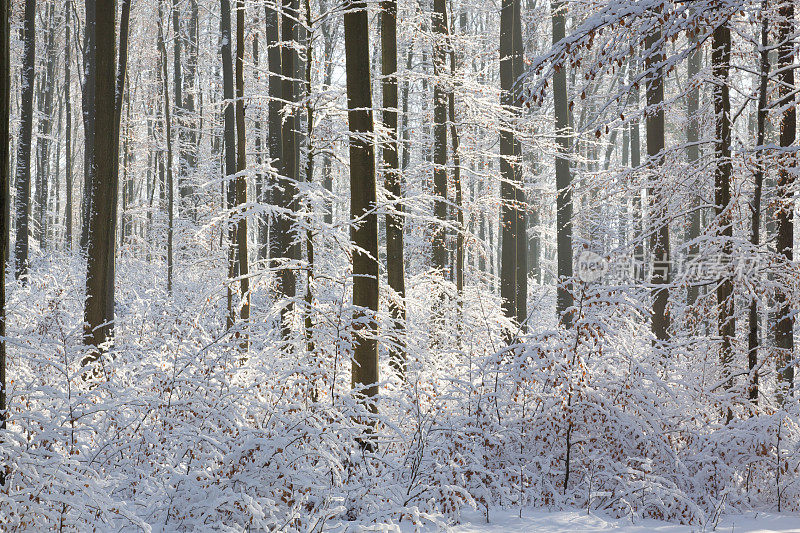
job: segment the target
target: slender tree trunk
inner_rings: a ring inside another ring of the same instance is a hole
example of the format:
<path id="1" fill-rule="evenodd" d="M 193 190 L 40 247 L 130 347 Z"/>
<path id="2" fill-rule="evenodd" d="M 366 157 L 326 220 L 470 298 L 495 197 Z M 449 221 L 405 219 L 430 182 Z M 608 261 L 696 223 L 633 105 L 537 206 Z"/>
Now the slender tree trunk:
<path id="1" fill-rule="evenodd" d="M 185 213 L 185 204 L 188 200 L 187 193 L 184 183 L 185 177 L 185 137 L 183 87 L 182 62 L 182 35 L 180 21 L 180 0 L 172 0 L 171 13 L 173 32 L 173 80 L 174 102 L 174 115 L 177 145 L 177 161 L 176 170 L 179 195 L 179 213 Z"/>
<path id="2" fill-rule="evenodd" d="M 114 122 L 115 136 L 114 134 L 115 146 L 115 153 L 119 154 L 119 142 L 121 127 L 121 116 L 124 99 L 127 71 L 128 40 L 131 0 L 121 0 L 119 63 L 117 69 L 115 87 L 115 101 Z M 113 172 L 116 176 L 119 176 L 119 158 L 115 157 L 115 168 Z M 124 235 L 125 229 L 124 214 L 120 233 Z M 127 185 L 127 178 L 123 182 L 123 199 Z M 127 165 L 125 159 L 123 159 L 123 166 Z"/>
<path id="3" fill-rule="evenodd" d="M 115 171 L 118 167 L 118 139 L 114 138 L 119 129 L 111 120 L 100 120 L 95 122 L 95 156 L 96 174 L 92 181 L 91 208 L 89 220 L 89 229 L 85 315 L 85 342 L 97 348 L 111 340 L 114 318 L 114 295 L 118 176 Z M 116 18 L 116 0 L 98 0 L 94 14 L 87 11 L 87 21 L 91 20 L 90 15 L 96 16 L 97 44 L 94 102 L 96 116 L 107 117 L 115 116 Z"/>
<path id="4" fill-rule="evenodd" d="M 447 30 L 446 0 L 433 0 L 433 10 L 431 23 L 435 38 L 433 50 L 434 86 L 434 100 L 433 127 L 434 143 L 433 150 L 434 178 L 434 216 L 437 221 L 433 236 L 433 267 L 445 276 L 448 267 L 446 242 L 447 198 L 447 94 L 444 88 L 442 79 L 445 69 L 445 62 Z"/>
<path id="5" fill-rule="evenodd" d="M 73 124 L 72 119 L 71 88 L 71 40 L 70 36 L 72 8 L 71 0 L 66 0 L 65 5 L 65 62 L 64 81 L 65 103 L 65 119 L 66 123 L 65 134 L 65 154 L 66 160 L 65 179 L 66 183 L 65 214 L 65 244 L 68 251 L 72 251 L 73 239 L 73 192 L 72 133 Z"/>
<path id="6" fill-rule="evenodd" d="M 236 112 L 234 98 L 234 83 L 231 30 L 230 0 L 221 0 L 221 15 L 220 20 L 222 40 L 221 46 L 223 70 L 223 94 L 225 102 L 224 117 L 225 175 L 227 209 L 232 210 L 235 204 L 235 177 L 237 166 L 236 141 Z M 237 236 L 237 227 L 229 216 L 228 228 L 229 242 L 228 258 L 229 266 L 227 290 L 228 322 L 228 328 L 232 327 L 235 320 L 232 297 L 231 279 L 236 276 L 236 254 L 235 247 Z"/>
<path id="7" fill-rule="evenodd" d="M 185 136 L 185 168 L 183 172 L 183 179 L 181 196 L 187 204 L 186 208 L 194 221 L 197 216 L 197 209 L 194 182 L 197 166 L 199 146 L 199 137 L 197 132 L 202 124 L 202 111 L 198 122 L 195 94 L 198 90 L 196 78 L 198 65 L 199 17 L 199 9 L 197 0 L 190 0 L 191 13 L 190 18 L 187 45 L 187 62 L 183 82 L 186 87 L 182 109 L 183 117 L 183 129 Z M 200 104 L 202 108 L 202 98 Z"/>
<path id="8" fill-rule="evenodd" d="M 167 291 L 172 294 L 174 264 L 173 259 L 174 208 L 173 158 L 171 108 L 168 84 L 167 57 L 165 38 L 166 37 L 163 26 L 163 1 L 159 0 L 158 39 L 159 50 L 161 61 L 163 84 L 161 88 L 164 102 L 164 121 L 167 152 L 165 165 L 166 169 L 166 187 L 168 224 L 167 235 Z"/>
<path id="9" fill-rule="evenodd" d="M 794 98 L 794 47 L 795 17 L 794 0 L 783 0 L 779 6 L 777 75 L 779 100 L 779 106 L 785 106 L 781 116 L 779 145 L 785 151 L 781 155 L 782 164 L 779 165 L 778 180 L 778 196 L 780 204 L 776 213 L 777 225 L 776 250 L 788 263 L 793 260 L 794 169 L 796 165 L 794 154 L 786 150 L 794 145 L 796 138 L 796 106 L 788 105 Z M 794 383 L 793 348 L 793 320 L 791 304 L 787 294 L 779 287 L 777 293 L 777 302 L 778 316 L 775 331 L 775 344 L 778 352 L 777 363 L 779 383 L 778 398 L 781 404 L 787 394 L 791 395 Z"/>
<path id="10" fill-rule="evenodd" d="M 0 282 L 0 431 L 5 431 L 7 426 L 6 359 L 6 290 L 5 277 L 10 245 L 10 119 L 11 108 L 10 85 L 11 76 L 10 51 L 10 31 L 11 2 L 3 1 L 0 4 L 0 108 L 5 119 L 0 122 Z M 0 465 L 0 488 L 5 487 L 6 465 Z"/>
<path id="11" fill-rule="evenodd" d="M 80 244 L 82 250 L 87 250 L 89 237 L 89 221 L 91 213 L 92 192 L 96 164 L 94 159 L 95 153 L 95 141 L 96 133 L 95 129 L 96 117 L 95 91 L 96 63 L 96 18 L 95 14 L 98 0 L 85 0 L 86 20 L 84 35 L 84 63 L 82 101 L 82 107 L 84 126 L 84 182 L 82 200 L 82 222 Z"/>
<path id="12" fill-rule="evenodd" d="M 280 27 L 278 11 L 267 3 L 265 7 L 265 28 L 269 76 L 268 81 L 269 102 L 268 107 L 268 143 L 269 156 L 273 165 L 282 172 L 282 163 L 281 108 L 282 86 L 280 77 L 282 70 L 281 64 Z M 282 238 L 276 235 L 277 231 L 273 231 L 277 225 L 275 217 L 270 221 L 269 244 L 265 239 L 259 242 L 259 258 L 264 259 L 269 255 L 273 257 L 280 257 L 282 252 Z M 280 181 L 271 177 L 268 183 L 269 191 L 267 195 L 271 204 L 283 197 L 274 187 Z M 274 250 L 270 255 L 270 247 Z"/>
<path id="13" fill-rule="evenodd" d="M 36 157 L 37 161 L 36 190 L 35 201 L 33 202 L 34 222 L 33 234 L 36 235 L 40 249 L 45 251 L 47 243 L 48 184 L 50 176 L 50 157 L 53 116 L 53 98 L 55 86 L 55 67 L 56 63 L 55 32 L 56 28 L 55 17 L 55 3 L 48 3 L 46 7 L 45 23 L 44 32 L 46 36 L 44 44 L 45 64 L 43 75 L 38 78 L 39 83 L 38 100 L 38 129 Z"/>
<path id="14" fill-rule="evenodd" d="M 362 0 L 345 0 L 344 25 L 348 114 L 350 133 L 350 172 L 351 218 L 351 241 L 355 248 L 353 254 L 353 304 L 360 318 L 355 328 L 352 370 L 352 386 L 363 400 L 370 412 L 377 413 L 377 401 L 379 376 L 377 334 L 377 316 L 379 295 L 378 240 L 376 205 L 376 184 L 374 163 L 373 126 L 369 53 L 369 31 L 366 2 Z M 374 440 L 368 439 L 363 442 L 367 448 L 374 448 Z"/>
<path id="15" fill-rule="evenodd" d="M 766 169 L 764 149 L 767 117 L 767 105 L 769 73 L 770 69 L 768 44 L 769 38 L 768 0 L 762 0 L 761 7 L 761 40 L 759 52 L 760 62 L 759 94 L 756 113 L 756 145 L 758 152 L 758 161 L 754 177 L 754 186 L 753 199 L 751 207 L 751 243 L 756 250 L 760 245 L 761 206 L 764 174 Z M 748 389 L 748 398 L 754 405 L 758 405 L 759 388 L 758 363 L 759 331 L 759 318 L 758 297 L 751 297 L 749 309 L 748 355 L 749 380 Z"/>
<path id="16" fill-rule="evenodd" d="M 313 24 L 310 0 L 305 0 L 306 29 L 305 34 L 305 48 L 306 52 L 305 65 L 304 86 L 306 105 L 306 155 L 305 182 L 310 185 L 313 181 L 314 161 L 313 129 L 314 125 L 314 109 L 311 98 L 312 93 L 313 41 Z M 304 323 L 307 349 L 309 353 L 314 353 L 315 347 L 313 340 L 313 319 L 312 315 L 314 274 L 314 252 L 313 231 L 309 228 L 306 233 L 307 270 L 305 300 L 305 318 Z M 313 205 L 309 202 L 307 207 L 313 221 Z"/>
<path id="17" fill-rule="evenodd" d="M 694 172 L 694 167 L 700 158 L 699 131 L 700 126 L 698 113 L 700 98 L 700 89 L 697 78 L 701 68 L 702 54 L 697 37 L 694 32 L 690 36 L 693 48 L 688 57 L 687 82 L 691 84 L 687 96 L 687 154 L 690 172 Z M 701 222 L 701 195 L 694 195 L 692 199 L 688 240 L 693 241 L 699 238 L 702 227 Z M 699 295 L 699 287 L 690 284 L 687 291 L 687 303 L 690 307 L 695 303 Z M 695 243 L 688 248 L 689 259 L 695 258 L 699 253 L 699 245 Z"/>
<path id="18" fill-rule="evenodd" d="M 16 185 L 16 235 L 15 250 L 16 278 L 24 278 L 28 272 L 29 236 L 29 217 L 31 178 L 31 171 L 30 167 L 33 117 L 33 96 L 35 72 L 35 28 L 36 0 L 25 0 L 24 25 L 24 45 L 22 65 L 20 123 L 19 137 L 17 148 L 15 181 Z"/>
<path id="19" fill-rule="evenodd" d="M 506 114 L 511 118 L 502 124 L 500 133 L 501 207 L 502 248 L 501 255 L 501 295 L 504 312 L 508 317 L 516 320 L 520 327 L 524 327 L 527 315 L 527 245 L 525 217 L 523 206 L 525 200 L 521 172 L 521 148 L 514 131 L 516 118 L 520 109 L 520 93 L 517 81 L 522 72 L 522 50 L 520 8 L 519 0 L 503 0 L 501 7 L 500 53 L 500 69 L 501 103 Z"/>
<path id="20" fill-rule="evenodd" d="M 713 33 L 712 46 L 712 61 L 714 78 L 713 95 L 715 114 L 715 159 L 715 212 L 717 219 L 717 237 L 721 241 L 724 264 L 730 264 L 733 233 L 731 209 L 731 189 L 730 184 L 732 169 L 730 146 L 731 146 L 731 120 L 730 113 L 729 80 L 731 45 L 730 28 L 727 23 L 717 27 Z M 717 286 L 718 324 L 718 332 L 721 338 L 720 359 L 723 374 L 726 378 L 728 390 L 734 385 L 731 377 L 735 330 L 733 281 L 728 273 Z M 727 422 L 732 419 L 732 411 L 729 407 L 726 414 Z"/>
<path id="21" fill-rule="evenodd" d="M 244 172 L 247 166 L 246 161 L 245 115 L 244 100 L 244 28 L 245 24 L 244 19 L 245 7 L 244 0 L 237 0 L 236 55 L 235 81 L 236 85 L 236 117 L 237 153 L 235 190 L 238 220 L 236 230 L 236 245 L 238 256 L 238 273 L 240 280 L 241 301 L 239 314 L 242 321 L 248 322 L 250 314 L 250 301 L 249 280 L 247 216 L 245 212 L 247 201 L 247 184 Z"/>
<path id="22" fill-rule="evenodd" d="M 568 310 L 573 306 L 572 285 L 571 279 L 573 274 L 572 253 L 572 178 L 569 157 L 571 147 L 566 73 L 566 64 L 561 64 L 553 79 L 553 91 L 556 137 L 558 152 L 555 163 L 557 196 L 556 206 L 557 254 L 557 273 L 558 277 L 557 302 L 557 314 L 561 323 L 566 327 L 571 327 L 572 317 Z M 566 6 L 563 0 L 553 0 L 552 5 L 552 20 L 553 44 L 557 43 L 565 38 Z"/>
<path id="23" fill-rule="evenodd" d="M 277 236 L 280 240 L 280 252 L 277 256 L 285 261 L 299 259 L 300 248 L 296 238 L 295 220 L 298 209 L 297 186 L 299 175 L 296 132 L 297 125 L 296 93 L 295 95 L 296 52 L 292 46 L 283 46 L 281 50 L 282 85 L 282 100 L 291 107 L 282 122 L 281 138 L 282 142 L 282 162 L 281 166 L 282 182 L 277 189 L 280 197 L 279 206 L 285 209 L 289 212 L 278 217 L 276 227 Z M 298 0 L 284 0 L 281 20 L 282 26 L 281 37 L 283 42 L 297 42 Z M 283 297 L 292 298 L 296 295 L 296 277 L 293 268 L 282 267 L 279 276 L 279 286 Z M 290 332 L 288 314 L 291 309 L 291 304 L 282 310 L 284 340 L 288 340 Z"/>
<path id="24" fill-rule="evenodd" d="M 261 206 L 268 204 L 268 189 L 265 183 L 265 176 L 262 170 L 264 160 L 263 155 L 264 148 L 262 144 L 262 114 L 259 109 L 254 125 L 254 141 L 256 170 L 254 178 L 255 192 L 255 201 Z M 255 219 L 255 226 L 257 259 L 260 261 L 266 258 L 268 238 L 268 229 L 267 218 L 264 214 L 258 213 Z M 254 73 L 256 79 L 260 79 L 260 65 L 259 32 L 254 32 L 252 50 Z M 254 23 L 258 26 L 258 17 L 256 13 Z"/>
<path id="25" fill-rule="evenodd" d="M 654 267 L 651 282 L 657 288 L 653 289 L 652 316 L 652 331 L 657 341 L 662 342 L 669 339 L 670 318 L 667 307 L 669 295 L 668 285 L 670 281 L 670 257 L 669 226 L 665 211 L 666 207 L 666 193 L 661 184 L 654 184 L 649 194 L 652 209 L 651 214 L 656 223 L 656 228 L 651 237 Z M 665 118 L 663 106 L 664 96 L 664 83 L 662 62 L 664 57 L 661 41 L 661 26 L 657 23 L 647 36 L 645 42 L 646 53 L 645 66 L 648 72 L 646 79 L 646 102 L 648 109 L 646 121 L 647 151 L 650 165 L 656 170 L 663 166 L 665 139 Z M 659 6 L 656 11 L 661 15 L 663 6 Z"/>
<path id="26" fill-rule="evenodd" d="M 406 360 L 405 327 L 406 316 L 405 303 L 405 281 L 404 256 L 402 175 L 399 168 L 398 151 L 398 119 L 397 50 L 397 0 L 382 0 L 380 14 L 381 32 L 383 119 L 384 128 L 389 132 L 389 139 L 382 150 L 385 179 L 385 186 L 391 205 L 386 214 L 386 232 L 387 280 L 390 288 L 395 294 L 390 299 L 389 307 L 392 320 L 392 330 L 396 336 L 394 340 L 396 344 L 389 347 L 389 362 L 400 375 L 405 373 Z"/>

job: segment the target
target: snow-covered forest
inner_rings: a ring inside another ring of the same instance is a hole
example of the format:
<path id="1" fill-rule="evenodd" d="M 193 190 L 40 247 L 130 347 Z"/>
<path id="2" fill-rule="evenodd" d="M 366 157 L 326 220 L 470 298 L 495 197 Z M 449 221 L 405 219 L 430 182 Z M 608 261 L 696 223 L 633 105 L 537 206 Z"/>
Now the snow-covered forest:
<path id="1" fill-rule="evenodd" d="M 544 511 L 599 514 L 616 524 L 667 522 L 699 529 L 734 523 L 745 513 L 772 513 L 784 525 L 800 512 L 800 389 L 796 382 L 800 265 L 793 257 L 797 159 L 798 5 L 789 0 L 0 0 L 2 115 L 0 153 L 0 256 L 5 273 L 0 293 L 0 529 L 7 531 L 400 531 L 445 528 L 471 516 L 512 518 L 530 509 L 545 528 Z"/>

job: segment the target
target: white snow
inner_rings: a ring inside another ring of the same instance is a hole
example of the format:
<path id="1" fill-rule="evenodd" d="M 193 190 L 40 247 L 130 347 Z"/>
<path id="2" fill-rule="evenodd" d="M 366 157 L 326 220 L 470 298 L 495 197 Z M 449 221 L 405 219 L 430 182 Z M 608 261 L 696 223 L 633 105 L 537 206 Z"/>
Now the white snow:
<path id="1" fill-rule="evenodd" d="M 549 512 L 544 510 L 524 509 L 520 519 L 518 510 L 492 510 L 489 515 L 490 523 L 486 522 L 485 516 L 479 511 L 464 512 L 462 523 L 453 528 L 454 533 L 500 533 L 523 532 L 550 533 L 590 533 L 610 531 L 616 531 L 624 533 L 646 533 L 653 532 L 686 533 L 704 531 L 716 531 L 726 533 L 781 533 L 800 532 L 800 515 L 761 513 L 723 516 L 716 525 L 709 523 L 705 525 L 684 526 L 655 520 L 641 520 L 633 523 L 625 519 L 615 519 L 596 512 L 589 514 L 584 510 Z"/>

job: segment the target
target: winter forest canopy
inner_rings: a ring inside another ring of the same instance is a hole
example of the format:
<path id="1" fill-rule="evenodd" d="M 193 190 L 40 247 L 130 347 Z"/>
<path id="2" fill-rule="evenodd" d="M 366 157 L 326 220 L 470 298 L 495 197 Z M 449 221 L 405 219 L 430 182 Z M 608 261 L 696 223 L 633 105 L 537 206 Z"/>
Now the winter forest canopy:
<path id="1" fill-rule="evenodd" d="M 143 530 L 318 531 L 364 525 L 435 527 L 456 523 L 464 509 L 581 509 L 633 520 L 652 518 L 709 528 L 723 515 L 751 510 L 800 513 L 800 395 L 796 381 L 800 266 L 793 258 L 797 157 L 795 68 L 800 28 L 794 0 L 341 0 L 1 0 L 2 88 L 0 243 L 5 276 L 0 293 L 0 519 L 3 530 Z"/>

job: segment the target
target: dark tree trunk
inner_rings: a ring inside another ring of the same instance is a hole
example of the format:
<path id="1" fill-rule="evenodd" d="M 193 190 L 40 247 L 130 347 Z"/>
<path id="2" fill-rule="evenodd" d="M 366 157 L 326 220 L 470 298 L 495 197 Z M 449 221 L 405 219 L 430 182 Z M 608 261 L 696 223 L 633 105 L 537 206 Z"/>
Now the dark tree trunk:
<path id="1" fill-rule="evenodd" d="M 45 52 L 45 68 L 42 76 L 38 78 L 39 83 L 37 111 L 39 119 L 36 153 L 36 190 L 35 199 L 33 203 L 34 223 L 33 233 L 36 237 L 41 250 L 46 250 L 47 238 L 48 190 L 50 174 L 50 157 L 53 116 L 53 100 L 55 85 L 55 72 L 56 60 L 55 37 L 56 30 L 55 15 L 55 4 L 51 3 L 46 5 L 46 14 L 43 19 L 46 23 L 44 30 L 46 36 L 44 44 Z"/>
<path id="2" fill-rule="evenodd" d="M 95 129 L 96 117 L 95 92 L 96 88 L 96 18 L 95 14 L 98 0 L 85 0 L 86 20 L 84 35 L 84 62 L 82 102 L 82 107 L 84 126 L 84 182 L 82 200 L 82 221 L 80 246 L 83 251 L 87 250 L 88 245 L 93 183 L 96 164 L 94 158 L 96 133 Z"/>
<path id="3" fill-rule="evenodd" d="M 65 62 L 64 81 L 65 103 L 65 148 L 66 166 L 65 175 L 66 187 L 65 210 L 65 244 L 68 251 L 72 250 L 73 240 L 73 194 L 72 129 L 73 125 L 72 118 L 71 93 L 71 40 L 70 36 L 71 24 L 71 13 L 72 5 L 71 0 L 67 0 L 65 4 Z"/>
<path id="4" fill-rule="evenodd" d="M 433 236 L 432 266 L 444 276 L 448 268 L 448 258 L 446 242 L 447 202 L 447 95 L 441 79 L 445 70 L 445 63 L 447 28 L 446 0 L 433 0 L 433 10 L 431 23 L 435 39 L 433 51 L 434 88 L 433 92 L 434 106 L 433 118 L 434 122 L 433 129 L 434 142 L 433 151 L 433 160 L 434 168 L 433 172 L 434 216 L 436 220 Z"/>
<path id="5" fill-rule="evenodd" d="M 756 113 L 756 144 L 758 152 L 758 161 L 754 177 L 754 186 L 753 199 L 751 207 L 751 243 L 756 250 L 760 243 L 761 208 L 764 176 L 766 168 L 764 150 L 767 116 L 768 79 L 770 70 L 768 45 L 769 37 L 768 0 L 762 0 L 761 21 L 760 65 L 759 94 Z M 758 365 L 759 331 L 759 318 L 758 297 L 752 297 L 749 309 L 748 354 L 749 381 L 748 388 L 748 398 L 754 405 L 758 405 L 759 386 Z"/>
<path id="6" fill-rule="evenodd" d="M 199 9 L 197 0 L 190 0 L 191 14 L 189 24 L 189 34 L 186 47 L 187 51 L 187 62 L 183 82 L 187 89 L 184 98 L 183 109 L 183 125 L 185 137 L 185 166 L 182 186 L 181 197 L 185 199 L 187 209 L 193 220 L 196 220 L 197 210 L 194 182 L 197 165 L 199 146 L 195 94 L 197 90 L 196 76 L 198 63 L 199 17 Z"/>
<path id="7" fill-rule="evenodd" d="M 268 82 L 269 86 L 268 121 L 268 150 L 272 165 L 282 172 L 282 150 L 281 119 L 280 114 L 281 108 L 282 86 L 280 76 L 282 71 L 281 67 L 280 26 L 278 11 L 267 3 L 265 7 L 265 28 L 269 77 Z M 279 257 L 283 251 L 280 245 L 282 241 L 273 231 L 276 227 L 275 218 L 270 223 L 269 244 L 266 239 L 259 241 L 259 259 L 265 259 L 269 254 L 273 257 Z M 272 177 L 267 184 L 268 189 L 267 198 L 270 203 L 282 198 L 280 193 L 273 187 L 280 181 Z"/>
<path id="8" fill-rule="evenodd" d="M 656 287 L 653 291 L 652 314 L 652 331 L 657 341 L 662 342 L 668 340 L 669 336 L 670 319 L 667 308 L 669 293 L 667 286 L 670 282 L 670 257 L 669 226 L 665 211 L 666 207 L 666 197 L 669 193 L 659 184 L 654 184 L 649 192 L 651 207 L 651 215 L 656 222 L 656 227 L 650 239 L 654 265 L 651 283 Z M 665 118 L 663 106 L 664 96 L 664 83 L 662 62 L 664 58 L 661 41 L 661 27 L 657 23 L 645 40 L 646 53 L 645 66 L 648 72 L 646 79 L 646 104 L 649 109 L 646 118 L 647 153 L 650 165 L 657 170 L 663 164 L 665 140 Z M 656 11 L 661 14 L 661 6 Z"/>
<path id="9" fill-rule="evenodd" d="M 0 286 L 0 430 L 5 431 L 7 418 L 6 369 L 6 297 L 5 276 L 10 244 L 10 119 L 10 85 L 11 74 L 10 53 L 10 2 L 4 0 L 0 5 L 0 108 L 4 119 L 0 124 Z M 5 485 L 6 465 L 0 465 L 0 488 Z"/>
<path id="10" fill-rule="evenodd" d="M 402 177 L 399 167 L 398 152 L 398 122 L 397 51 L 397 0 L 383 0 L 380 13 L 381 31 L 383 118 L 384 127 L 389 133 L 389 139 L 382 149 L 386 191 L 393 205 L 386 212 L 386 235 L 387 279 L 389 286 L 394 293 L 389 304 L 396 345 L 389 346 L 389 360 L 394 369 L 403 375 L 405 369 L 406 354 L 405 341 L 405 323 L 406 319 L 405 302 L 404 240 L 403 232 Z"/>
<path id="11" fill-rule="evenodd" d="M 276 236 L 280 241 L 278 257 L 285 261 L 299 259 L 300 248 L 296 238 L 294 225 L 298 209 L 297 186 L 299 175 L 296 132 L 297 122 L 296 96 L 295 91 L 296 82 L 294 78 L 297 64 L 296 52 L 292 46 L 285 46 L 281 48 L 282 88 L 282 100 L 292 108 L 282 122 L 281 138 L 282 142 L 281 182 L 276 189 L 279 199 L 276 203 L 290 213 L 278 216 L 276 222 Z M 296 42 L 298 37 L 297 32 L 298 0 L 284 0 L 283 4 L 281 42 Z M 293 298 L 296 294 L 296 277 L 293 268 L 282 267 L 279 274 L 279 287 L 283 296 Z M 292 304 L 282 311 L 284 339 L 288 341 L 289 333 L 288 313 Z"/>
<path id="12" fill-rule="evenodd" d="M 164 121 L 167 152 L 165 165 L 166 169 L 166 189 L 168 222 L 167 235 L 167 291 L 172 294 L 173 274 L 174 265 L 173 260 L 174 207 L 173 159 L 171 107 L 168 84 L 167 55 L 165 39 L 166 35 L 163 26 L 163 2 L 159 0 L 158 36 L 162 71 L 162 93 L 164 105 Z"/>
<path id="13" fill-rule="evenodd" d="M 244 47 L 244 17 L 245 9 L 244 0 L 237 0 L 236 53 L 235 83 L 236 97 L 236 118 L 237 150 L 235 192 L 238 219 L 236 229 L 236 242 L 238 269 L 238 274 L 240 278 L 240 319 L 245 322 L 249 320 L 250 310 L 249 275 L 247 231 L 247 217 L 244 211 L 247 200 L 247 184 L 244 172 L 247 166 L 246 161 L 245 115 L 244 102 Z"/>
<path id="14" fill-rule="evenodd" d="M 95 156 L 96 174 L 92 182 L 87 265 L 85 318 L 85 335 L 86 343 L 98 348 L 111 339 L 114 319 L 114 295 L 118 176 L 115 171 L 118 167 L 118 139 L 114 139 L 118 129 L 112 120 L 100 120 L 95 122 Z M 111 117 L 115 115 L 116 19 L 116 0 L 97 0 L 95 13 L 90 13 L 87 6 L 87 21 L 91 20 L 90 14 L 96 16 L 97 44 L 94 102 L 96 116 Z"/>
<path id="15" fill-rule="evenodd" d="M 371 412 L 377 413 L 377 404 L 379 373 L 377 339 L 377 317 L 379 294 L 378 239 L 376 205 L 376 184 L 374 163 L 372 102 L 371 97 L 371 77 L 369 59 L 369 31 L 366 2 L 362 0 L 345 0 L 344 22 L 348 113 L 350 133 L 350 170 L 351 222 L 359 222 L 351 227 L 351 242 L 356 247 L 353 253 L 353 304 L 360 318 L 355 330 L 352 369 L 352 387 L 357 390 Z M 371 439 L 366 441 L 367 447 L 375 447 Z"/>
<path id="16" fill-rule="evenodd" d="M 314 125 L 314 109 L 312 101 L 313 33 L 313 24 L 310 0 L 305 0 L 304 4 L 306 17 L 305 24 L 305 46 L 306 54 L 304 80 L 304 93 L 306 104 L 306 155 L 305 178 L 306 183 L 310 185 L 313 181 L 314 163 L 313 129 Z M 312 315 L 314 276 L 314 252 L 313 231 L 309 227 L 306 231 L 307 268 L 304 321 L 307 351 L 314 354 L 315 349 L 313 338 L 313 319 Z M 307 208 L 313 220 L 313 206 L 309 201 Z"/>
<path id="17" fill-rule="evenodd" d="M 796 106 L 787 104 L 794 100 L 794 47 L 795 15 L 794 0 L 783 0 L 779 8 L 777 73 L 779 105 L 785 107 L 781 115 L 779 144 L 781 148 L 786 149 L 794 145 L 796 134 Z M 786 150 L 781 155 L 783 164 L 779 165 L 778 180 L 778 196 L 780 204 L 776 214 L 777 226 L 776 250 L 788 263 L 793 260 L 794 169 L 796 165 L 794 154 Z M 777 362 L 779 386 L 778 399 L 782 403 L 786 395 L 791 393 L 794 381 L 793 350 L 793 321 L 791 304 L 787 294 L 779 288 L 777 292 L 777 307 L 778 315 L 775 330 L 775 343 L 778 353 Z"/>
<path id="18" fill-rule="evenodd" d="M 20 126 L 17 150 L 15 179 L 16 187 L 16 235 L 15 250 L 16 278 L 27 276 L 28 271 L 29 235 L 29 215 L 31 180 L 31 171 L 30 167 L 33 117 L 33 95 L 35 72 L 35 28 L 36 0 L 25 0 L 24 25 L 24 47 L 22 63 Z"/>
<path id="19" fill-rule="evenodd" d="M 557 264 L 558 285 L 557 294 L 557 314 L 562 325 L 570 328 L 572 321 L 570 310 L 573 304 L 572 287 L 573 266 L 572 259 L 572 178 L 569 157 L 569 153 L 571 149 L 568 98 L 567 91 L 566 64 L 562 64 L 553 77 L 553 89 L 556 138 L 558 153 L 555 162 L 557 198 L 556 202 Z M 563 0 L 553 0 L 552 5 L 552 21 L 553 43 L 557 43 L 565 37 L 566 15 L 566 5 Z"/>
<path id="20" fill-rule="evenodd" d="M 180 17 L 180 0 L 172 0 L 171 11 L 173 34 L 173 80 L 174 102 L 174 115 L 177 144 L 177 161 L 176 170 L 179 193 L 179 213 L 184 213 L 187 201 L 185 183 L 185 136 L 183 88 L 183 83 L 181 51 L 183 38 L 181 30 Z"/>
<path id="21" fill-rule="evenodd" d="M 521 169 L 521 147 L 514 132 L 516 118 L 520 109 L 520 92 L 516 82 L 522 73 L 522 49 L 520 7 L 519 0 L 503 0 L 501 7 L 500 38 L 500 69 L 501 103 L 510 119 L 502 125 L 500 130 L 501 212 L 502 239 L 500 284 L 503 309 L 506 316 L 515 320 L 523 328 L 527 315 L 527 245 L 525 217 L 523 206 L 525 201 Z"/>
<path id="22" fill-rule="evenodd" d="M 728 83 L 730 67 L 731 45 L 731 34 L 728 24 L 723 24 L 714 30 L 712 41 L 712 66 L 715 82 L 713 89 L 713 94 L 715 117 L 715 212 L 717 219 L 717 236 L 722 246 L 722 255 L 724 264 L 730 264 L 733 231 L 731 209 L 731 178 L 732 168 L 730 147 L 731 143 L 731 125 L 729 87 Z M 733 384 L 731 376 L 735 330 L 733 281 L 727 273 L 717 287 L 718 333 L 721 337 L 720 360 L 723 375 L 726 379 L 726 386 L 729 390 Z M 726 415 L 727 422 L 732 419 L 732 411 L 728 407 Z"/>
<path id="23" fill-rule="evenodd" d="M 690 167 L 690 172 L 694 172 L 694 167 L 698 162 L 700 155 L 699 135 L 700 131 L 699 117 L 700 89 L 697 77 L 700 71 L 702 58 L 702 51 L 696 35 L 691 33 L 691 43 L 694 48 L 688 57 L 687 82 L 691 84 L 687 96 L 687 156 Z M 691 242 L 699 238 L 702 227 L 701 220 L 700 195 L 696 195 L 692 199 L 688 238 Z M 699 287 L 690 284 L 687 291 L 687 304 L 691 306 L 695 303 L 699 295 Z M 700 253 L 698 244 L 692 244 L 687 251 L 690 259 L 694 258 Z"/>
<path id="24" fill-rule="evenodd" d="M 225 175 L 224 180 L 227 192 L 226 197 L 227 208 L 231 210 L 235 203 L 235 177 L 237 165 L 236 144 L 236 112 L 234 100 L 234 83 L 231 30 L 230 0 L 221 0 L 221 11 L 220 24 L 222 39 L 221 47 L 223 70 L 223 96 L 225 101 L 224 114 Z M 228 256 L 229 270 L 228 275 L 229 281 L 227 285 L 228 327 L 232 327 L 235 320 L 232 297 L 231 279 L 236 276 L 236 253 L 235 248 L 237 228 L 229 216 L 228 229 L 229 245 Z"/>

